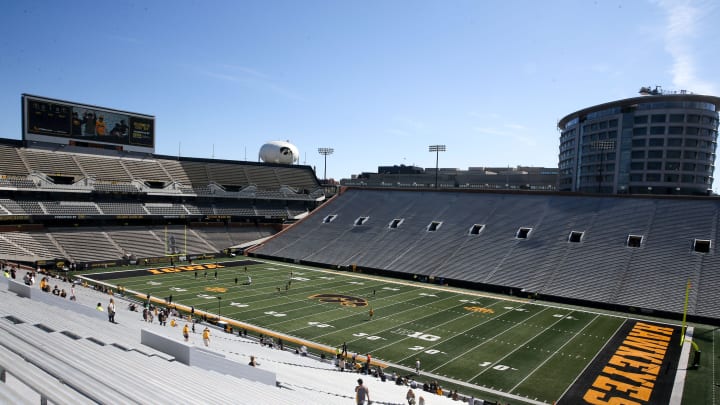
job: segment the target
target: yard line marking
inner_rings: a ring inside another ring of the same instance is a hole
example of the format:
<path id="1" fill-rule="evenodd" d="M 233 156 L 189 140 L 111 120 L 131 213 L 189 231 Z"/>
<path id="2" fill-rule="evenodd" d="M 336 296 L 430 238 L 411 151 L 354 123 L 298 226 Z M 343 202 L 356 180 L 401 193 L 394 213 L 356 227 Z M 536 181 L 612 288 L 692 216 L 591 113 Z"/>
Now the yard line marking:
<path id="1" fill-rule="evenodd" d="M 484 341 L 472 347 L 468 350 L 440 365 L 429 371 L 434 372 L 440 368 L 445 366 L 450 363 L 472 351 L 476 350 L 481 346 L 492 340 L 494 340 L 498 337 L 510 330 L 515 328 L 523 324 L 528 320 L 534 317 L 539 315 L 548 310 L 548 308 L 545 308 L 527 318 L 523 322 L 519 322 L 512 326 L 500 332 L 494 336 L 488 338 Z M 467 380 L 472 381 L 472 378 Z M 512 313 L 511 311 L 506 313 Z"/>
<path id="2" fill-rule="evenodd" d="M 449 297 L 432 301 L 432 302 L 420 305 L 415 306 L 406 310 L 392 313 L 392 317 L 398 315 L 413 311 L 416 311 L 420 308 L 431 306 L 431 305 L 440 303 L 444 301 L 451 300 L 457 298 L 456 296 L 451 296 Z M 396 324 L 391 327 L 381 331 L 375 332 L 375 334 L 385 333 L 391 330 L 416 321 L 418 320 L 416 318 L 415 320 L 402 323 L 403 324 Z M 343 331 L 347 329 L 357 330 L 358 325 L 355 324 L 342 329 L 337 330 L 333 332 Z M 396 301 L 389 306 L 394 306 L 400 303 Z M 412 294 L 413 292 L 409 291 L 400 294 Z M 418 299 L 414 296 L 408 300 Z M 324 334 L 316 337 L 317 338 L 324 336 L 328 334 Z M 429 313 L 428 316 L 431 316 L 435 314 Z M 387 307 L 375 307 L 381 309 Z M 356 316 L 356 314 L 352 314 L 348 316 Z M 379 320 L 388 316 L 378 318 Z M 406 304 L 407 300 L 401 303 Z M 380 348 L 377 348 L 373 350 L 379 350 Z M 459 318 L 458 316 L 452 320 Z M 360 340 L 356 339 L 352 341 Z"/>
<path id="3" fill-rule="evenodd" d="M 564 317 L 559 319 L 552 324 L 545 328 L 540 331 L 533 336 L 529 338 L 524 342 L 517 345 L 517 347 L 509 352 L 499 359 L 493 363 L 498 363 L 505 359 L 514 353 L 521 349 L 528 344 L 533 340 L 560 322 L 564 319 Z M 487 366 L 486 368 L 474 376 L 469 379 L 469 381 L 473 381 L 473 380 L 489 370 L 493 368 Z M 571 311 L 568 315 L 573 312 L 575 311 Z"/>
<path id="4" fill-rule="evenodd" d="M 625 323 L 627 320 L 625 322 L 621 322 L 613 333 L 609 335 L 602 347 L 598 350 L 591 360 L 587 362 L 585 368 L 577 374 L 575 378 L 567 387 L 559 397 L 559 398 L 563 398 L 571 388 L 585 372 L 590 365 L 594 363 L 598 356 L 604 351 L 606 346 L 611 342 L 613 336 L 615 336 Z"/>
<path id="5" fill-rule="evenodd" d="M 512 392 L 516 390 L 518 386 L 519 386 L 524 382 L 552 358 L 566 346 L 577 337 L 594 322 L 598 319 L 600 315 L 595 315 L 595 317 L 569 339 L 551 355 L 549 356 L 534 369 L 529 373 L 519 382 L 507 392 Z"/>
<path id="6" fill-rule="evenodd" d="M 462 332 L 453 331 L 453 336 L 442 341 L 438 343 L 427 346 L 426 349 L 430 349 L 438 346 L 446 340 L 456 337 L 468 331 L 476 328 L 486 323 L 511 312 L 507 312 L 502 314 L 492 317 L 479 324 L 474 325 L 470 328 Z M 433 329 L 440 327 L 443 325 L 453 322 L 465 317 L 470 316 L 475 313 L 469 311 L 457 317 L 442 323 L 433 326 Z M 386 345 L 376 349 L 377 350 L 383 349 L 392 346 L 401 342 L 408 339 L 410 337 L 406 336 L 390 344 Z M 399 363 L 407 359 L 411 358 L 416 358 L 418 355 L 418 353 L 412 353 L 412 354 L 397 361 Z M 391 329 L 395 329 L 398 327 L 402 327 L 402 325 L 396 325 Z M 500 302 L 497 302 L 490 305 L 491 306 L 496 304 Z"/>

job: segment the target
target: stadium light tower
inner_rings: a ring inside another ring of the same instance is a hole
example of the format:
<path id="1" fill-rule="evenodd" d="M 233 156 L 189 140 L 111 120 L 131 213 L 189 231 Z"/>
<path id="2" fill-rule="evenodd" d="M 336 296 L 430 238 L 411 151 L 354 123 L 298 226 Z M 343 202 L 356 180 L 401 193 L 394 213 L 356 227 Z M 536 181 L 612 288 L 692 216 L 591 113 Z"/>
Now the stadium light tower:
<path id="1" fill-rule="evenodd" d="M 327 177 L 326 178 L 327 161 L 327 156 L 333 154 L 335 149 L 331 148 L 318 148 L 319 155 L 320 154 L 324 156 L 324 174 L 323 178 L 326 183 Z"/>
<path id="2" fill-rule="evenodd" d="M 436 162 L 435 183 L 435 187 L 437 190 L 438 186 L 438 182 L 439 160 L 439 152 L 445 152 L 446 150 L 446 145 L 430 145 L 429 148 L 429 152 L 435 152 L 436 154 Z"/>

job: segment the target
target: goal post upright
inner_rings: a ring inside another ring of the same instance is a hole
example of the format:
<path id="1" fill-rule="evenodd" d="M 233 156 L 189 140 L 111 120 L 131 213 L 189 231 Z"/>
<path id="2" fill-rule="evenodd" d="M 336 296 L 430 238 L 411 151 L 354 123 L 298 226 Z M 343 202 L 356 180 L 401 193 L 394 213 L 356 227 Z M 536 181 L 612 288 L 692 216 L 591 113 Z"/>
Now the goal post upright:
<path id="1" fill-rule="evenodd" d="M 689 295 L 691 284 L 690 280 L 688 280 L 685 293 L 684 308 L 683 313 L 681 333 L 680 340 L 680 346 L 684 345 L 686 326 L 687 326 L 686 321 L 687 313 L 688 309 Z"/>

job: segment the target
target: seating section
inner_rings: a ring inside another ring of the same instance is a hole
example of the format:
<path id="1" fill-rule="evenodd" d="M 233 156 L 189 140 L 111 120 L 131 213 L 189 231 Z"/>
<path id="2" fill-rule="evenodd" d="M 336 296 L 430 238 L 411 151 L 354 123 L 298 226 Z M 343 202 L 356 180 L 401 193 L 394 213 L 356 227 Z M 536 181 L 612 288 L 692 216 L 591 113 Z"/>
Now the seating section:
<path id="1" fill-rule="evenodd" d="M 98 192 L 109 193 L 132 194 L 138 193 L 140 190 L 136 186 L 132 184 L 114 183 L 110 183 L 94 182 L 93 187 L 94 191 Z"/>
<path id="2" fill-rule="evenodd" d="M 80 214 L 89 215 L 99 215 L 100 213 L 97 206 L 94 202 L 74 201 L 40 201 L 40 204 L 44 207 L 46 212 L 51 215 L 76 215 Z"/>
<path id="3" fill-rule="evenodd" d="M 110 215 L 148 215 L 149 213 L 140 202 L 98 202 L 97 205 L 100 210 L 103 214 Z"/>
<path id="4" fill-rule="evenodd" d="M 166 244 L 163 239 L 148 227 L 119 227 L 117 228 L 104 228 L 107 234 L 121 249 L 124 253 L 140 257 L 158 257 L 166 255 Z"/>
<path id="5" fill-rule="evenodd" d="M 209 178 L 216 183 L 223 185 L 228 185 L 241 186 L 250 184 L 247 176 L 242 168 L 232 164 L 226 163 L 208 163 L 207 166 Z"/>
<path id="6" fill-rule="evenodd" d="M 19 151 L 26 161 L 31 172 L 36 171 L 43 173 L 50 176 L 54 175 L 80 178 L 85 176 L 80 168 L 77 164 L 74 158 L 74 154 L 62 152 L 55 152 L 33 149 L 20 149 Z"/>
<path id="7" fill-rule="evenodd" d="M 80 166 L 87 175 L 99 181 L 129 183 L 132 179 L 125 167 L 120 159 L 104 156 L 98 156 L 86 154 L 78 154 L 76 159 Z"/>
<path id="8" fill-rule="evenodd" d="M 180 164 L 181 169 L 183 170 L 188 181 L 187 183 L 182 183 L 191 186 L 203 186 L 209 184 L 211 180 L 210 179 L 207 165 L 201 162 L 191 161 L 181 161 Z"/>
<path id="9" fill-rule="evenodd" d="M 190 213 L 186 210 L 185 210 L 182 204 L 164 203 L 146 203 L 145 208 L 150 214 L 157 215 L 187 215 Z"/>
<path id="10" fill-rule="evenodd" d="M 160 159 L 158 161 L 164 170 L 171 176 L 173 180 L 181 184 L 190 186 L 192 183 L 184 168 L 178 160 Z"/>
<path id="11" fill-rule="evenodd" d="M 9 403 L 29 403 L 28 389 L 41 395 L 40 403 L 75 404 L 107 403 L 188 403 L 307 404 L 335 404 L 352 402 L 352 389 L 358 374 L 337 372 L 332 363 L 310 355 L 306 357 L 296 355 L 288 343 L 284 351 L 261 346 L 253 336 L 241 337 L 212 328 L 211 347 L 202 350 L 223 362 L 236 362 L 238 368 L 245 367 L 251 355 L 257 358 L 259 370 L 275 374 L 278 385 L 274 386 L 224 374 L 218 366 L 214 372 L 211 358 L 203 367 L 188 366 L 169 355 L 141 343 L 141 329 L 183 344 L 179 329 L 143 321 L 139 312 L 132 312 L 127 309 L 128 302 L 121 297 L 115 296 L 118 323 L 108 323 L 105 315 L 93 309 L 96 302 L 108 303 L 108 295 L 88 288 L 75 287 L 76 302 L 40 292 L 37 286 L 32 287 L 32 299 L 21 298 L 7 291 L 7 282 L 3 279 L 0 292 L 3 304 L 0 308 L 0 366 L 8 376 L 0 386 L 0 398 L 11 398 Z M 408 389 L 370 376 L 363 376 L 371 387 L 374 404 L 399 404 Z M 458 403 L 446 397 L 432 396 L 432 403 L 438 405 Z M 203 346 L 199 331 L 190 335 L 189 346 Z M 52 278 L 50 283 L 68 291 L 71 284 Z"/>
<path id="12" fill-rule="evenodd" d="M 683 291 L 688 280 L 694 280 L 690 309 L 692 314 L 720 317 L 720 301 L 711 299 L 711 292 L 720 289 L 720 280 L 710 266 L 717 262 L 715 246 L 720 205 L 716 200 L 645 198 L 594 197 L 559 195 L 430 192 L 426 191 L 391 191 L 350 189 L 315 211 L 308 217 L 258 248 L 253 253 L 288 259 L 347 266 L 351 265 L 459 280 L 548 295 L 678 313 L 683 311 Z M 695 239 L 711 241 L 709 252 L 697 252 L 693 245 Z M 628 247 L 628 235 L 640 235 L 644 239 L 640 247 Z M 472 234 L 473 225 L 482 225 L 482 231 Z M 397 227 L 389 226 L 396 220 L 402 220 Z M 575 232 L 577 240 L 570 241 L 571 232 Z M 368 217 L 362 224 L 357 224 L 360 217 Z M 325 221 L 331 214 L 337 216 L 331 221 Z"/>
<path id="13" fill-rule="evenodd" d="M 119 151 L 102 150 L 89 152 L 85 149 L 72 146 L 49 148 L 25 148 L 6 141 L 0 144 L 0 187 L 35 188 L 35 183 L 26 178 L 33 173 L 43 176 L 55 176 L 72 177 L 75 182 L 85 179 L 92 179 L 97 190 L 103 192 L 136 192 L 137 188 L 130 184 L 133 180 L 144 182 L 158 182 L 166 186 L 176 183 L 182 187 L 165 192 L 173 191 L 201 195 L 213 195 L 212 190 L 207 187 L 213 183 L 223 187 L 242 188 L 252 185 L 260 190 L 277 191 L 283 186 L 291 188 L 298 196 L 287 193 L 291 198 L 303 198 L 304 193 L 319 190 L 319 183 L 310 167 L 261 164 L 250 162 L 216 161 L 190 158 L 174 159 L 164 156 L 135 155 Z M 53 188 L 54 184 L 50 182 L 42 187 Z M 57 185 L 66 188 L 70 185 Z"/>
<path id="14" fill-rule="evenodd" d="M 24 188 L 29 189 L 34 189 L 37 187 L 33 181 L 28 179 L 8 178 L 0 178 L 0 187 Z"/>
<path id="15" fill-rule="evenodd" d="M 1 249 L 3 254 L 12 255 L 18 255 L 25 256 L 30 259 L 29 261 L 54 259 L 66 257 L 61 250 L 56 246 L 51 238 L 44 232 L 8 232 L 0 234 L 0 240 L 8 250 Z"/>
<path id="16" fill-rule="evenodd" d="M 166 183 L 170 181 L 170 179 L 156 159 L 123 159 L 122 162 L 125 167 L 128 171 L 133 179 L 144 181 L 150 181 Z"/>
<path id="17" fill-rule="evenodd" d="M 7 215 L 45 215 L 62 216 L 73 215 L 96 216 L 122 216 L 126 215 L 141 216 L 155 215 L 168 216 L 208 215 L 261 217 L 268 218 L 290 218 L 307 213 L 309 209 L 304 201 L 265 200 L 258 198 L 253 206 L 253 200 L 247 199 L 230 199 L 220 202 L 187 202 L 183 204 L 168 202 L 146 202 L 116 199 L 112 200 L 106 198 L 94 201 L 28 200 L 17 200 L 6 198 L 0 198 L 0 216 Z"/>
<path id="18" fill-rule="evenodd" d="M 101 232 L 88 232 L 80 230 L 70 229 L 51 229 L 53 238 L 62 246 L 67 258 L 74 262 L 88 262 L 120 259 L 125 253 L 111 241 L 105 233 Z"/>
<path id="19" fill-rule="evenodd" d="M 27 176 L 30 171 L 22 159 L 16 147 L 10 145 L 0 144 L 0 174 L 8 176 Z"/>
<path id="20" fill-rule="evenodd" d="M 170 254 L 195 254 L 216 253 L 235 246 L 265 238 L 275 233 L 275 229 L 267 226 L 245 225 L 238 224 L 233 226 L 224 225 L 216 226 L 186 228 L 182 226 L 120 226 L 69 228 L 48 228 L 46 232 L 8 232 L 0 233 L 0 259 L 31 261 L 57 259 L 64 259 L 76 262 L 86 262 L 118 260 L 130 255 L 140 258 L 161 257 Z"/>
<path id="21" fill-rule="evenodd" d="M 224 225 L 220 227 L 214 227 L 194 228 L 197 234 L 214 246 L 219 250 L 264 238 L 273 234 L 273 230 L 268 227 L 246 226 L 233 226 L 229 227 Z"/>

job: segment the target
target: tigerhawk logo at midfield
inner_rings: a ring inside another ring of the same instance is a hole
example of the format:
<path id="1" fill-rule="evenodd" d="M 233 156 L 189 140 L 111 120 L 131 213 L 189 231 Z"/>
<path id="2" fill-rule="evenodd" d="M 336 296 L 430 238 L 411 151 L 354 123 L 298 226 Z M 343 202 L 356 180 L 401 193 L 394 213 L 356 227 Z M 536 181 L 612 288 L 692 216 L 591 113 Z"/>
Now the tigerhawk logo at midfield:
<path id="1" fill-rule="evenodd" d="M 315 294 L 308 297 L 311 299 L 318 299 L 320 302 L 337 303 L 344 306 L 359 307 L 363 307 L 368 305 L 367 299 L 362 298 L 349 296 L 341 294 Z"/>

